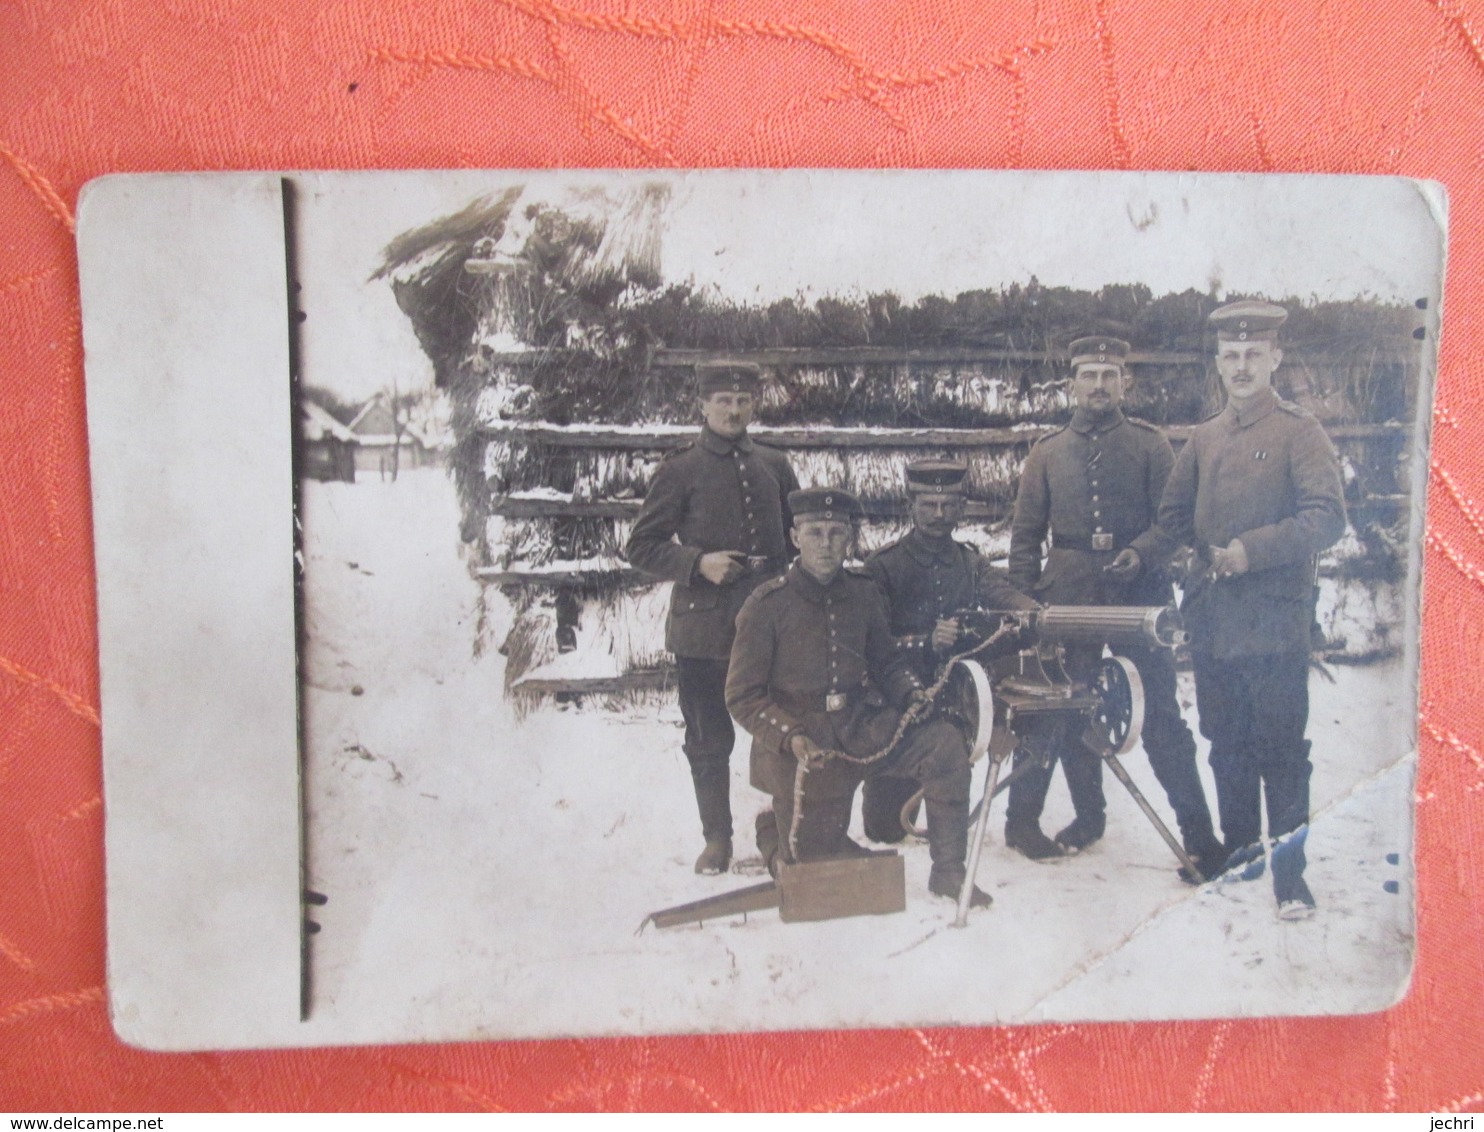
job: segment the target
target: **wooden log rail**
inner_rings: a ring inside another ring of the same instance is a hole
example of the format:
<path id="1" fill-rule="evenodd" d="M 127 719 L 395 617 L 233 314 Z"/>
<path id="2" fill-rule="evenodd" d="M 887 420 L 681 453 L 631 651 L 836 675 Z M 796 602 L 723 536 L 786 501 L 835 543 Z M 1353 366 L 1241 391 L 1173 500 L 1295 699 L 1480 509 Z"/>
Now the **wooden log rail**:
<path id="1" fill-rule="evenodd" d="M 817 346 L 744 349 L 659 348 L 649 358 L 651 368 L 692 368 L 698 365 L 752 364 L 772 368 L 825 367 L 867 365 L 970 365 L 1011 362 L 1065 366 L 1071 358 L 1066 349 L 1023 349 L 981 346 L 941 347 Z M 540 348 L 529 350 L 487 353 L 483 357 L 491 364 L 513 368 L 529 368 L 591 357 L 588 352 L 564 348 Z M 1206 366 L 1212 358 L 1208 352 L 1134 349 L 1128 357 L 1129 364 L 1147 366 Z M 1390 364 L 1417 364 L 1416 345 L 1402 339 L 1379 344 L 1373 360 Z M 1284 351 L 1298 356 L 1304 353 L 1302 343 L 1291 343 Z M 1322 365 L 1326 359 L 1322 353 L 1307 358 L 1311 366 Z"/>
<path id="2" fill-rule="evenodd" d="M 754 426 L 749 432 L 761 441 L 790 450 L 875 449 L 925 449 L 958 451 L 1028 446 L 1059 426 L 1023 425 L 982 429 L 853 427 Z M 605 450 L 621 452 L 662 452 L 689 442 L 697 433 L 694 425 L 555 425 L 547 423 L 499 422 L 480 426 L 483 437 L 562 450 Z M 554 562 L 539 569 L 479 568 L 474 574 L 487 585 L 573 589 L 595 585 L 650 586 L 655 580 L 616 558 L 607 564 Z M 634 519 L 642 506 L 641 498 L 587 500 L 518 495 L 493 497 L 490 514 L 511 519 Z M 617 695 L 673 688 L 674 673 L 669 668 L 633 670 L 613 677 L 521 678 L 511 689 L 521 695 Z M 774 365 L 842 364 L 842 355 L 859 353 L 858 363 L 902 362 L 959 362 L 985 360 L 984 351 L 833 351 L 755 351 L 734 358 Z M 1326 429 L 1335 442 L 1402 444 L 1411 433 L 1408 424 L 1334 424 Z M 1410 504 L 1405 495 L 1371 494 L 1350 503 L 1353 510 L 1390 521 Z M 1004 522 L 1014 508 L 1011 500 L 970 500 L 965 521 L 983 524 Z M 862 501 L 868 522 L 904 519 L 911 513 L 908 501 L 901 499 Z M 655 359 L 654 365 L 677 366 L 733 357 L 698 351 L 667 351 Z M 1157 364 L 1187 364 L 1203 360 L 1200 355 L 1135 356 L 1133 361 Z M 1187 440 L 1194 426 L 1178 425 L 1163 430 L 1177 448 Z M 1032 361 L 1044 355 L 1027 351 L 999 351 L 994 357 Z M 1337 577 L 1342 567 L 1330 562 L 1321 567 L 1321 576 Z"/>
<path id="3" fill-rule="evenodd" d="M 486 584 L 523 586 L 576 587 L 598 583 L 636 584 L 641 586 L 667 584 L 626 564 L 616 561 L 610 566 L 580 566 L 573 564 L 568 569 L 559 561 L 538 569 L 508 569 L 497 567 L 477 568 L 473 574 Z M 1371 577 L 1376 568 L 1343 570 L 1338 563 L 1320 562 L 1318 577 L 1362 579 Z M 1369 559 L 1360 558 L 1349 561 L 1365 564 Z M 1006 558 L 1000 557 L 990 560 L 1003 563 Z"/>
<path id="4" fill-rule="evenodd" d="M 642 506 L 640 499 L 623 499 L 592 501 L 573 501 L 556 499 L 497 496 L 491 501 L 490 514 L 504 518 L 525 519 L 560 518 L 602 518 L 629 520 L 636 518 Z M 968 500 L 964 522 L 990 523 L 999 522 L 1009 517 L 1013 510 L 1013 501 Z M 906 519 L 910 514 L 910 504 L 905 500 L 862 500 L 861 505 L 868 520 Z M 1408 496 L 1388 493 L 1373 493 L 1350 503 L 1350 507 L 1394 511 L 1407 505 Z"/>
<path id="5" fill-rule="evenodd" d="M 571 501 L 547 498 L 524 498 L 517 496 L 497 496 L 492 500 L 490 513 L 505 518 L 593 518 L 634 519 L 643 507 L 641 499 L 616 499 L 593 501 Z M 996 522 L 1008 517 L 1013 509 L 1012 501 L 991 501 L 969 500 L 966 505 L 965 522 Z M 910 513 L 910 504 L 904 500 L 862 500 L 861 505 L 867 519 L 887 520 L 907 517 Z"/>
<path id="6" fill-rule="evenodd" d="M 966 448 L 1029 445 L 1062 426 L 1035 425 L 987 429 L 752 426 L 748 435 L 774 446 L 789 449 L 869 448 Z M 658 451 L 678 447 L 694 439 L 697 429 L 689 425 L 654 425 L 639 427 L 588 425 L 563 426 L 544 423 L 499 422 L 481 425 L 480 433 L 487 438 L 542 444 L 557 448 L 597 448 L 628 451 Z M 1406 436 L 1410 426 L 1392 422 L 1377 424 L 1352 424 L 1327 426 L 1326 431 L 1335 440 L 1399 439 Z M 1195 426 L 1173 424 L 1162 429 L 1175 446 L 1183 444 Z"/>
<path id="7" fill-rule="evenodd" d="M 521 677 L 512 686 L 512 692 L 535 695 L 548 695 L 564 693 L 603 694 L 617 694 L 668 689 L 674 686 L 676 677 L 673 666 L 659 669 L 635 669 L 617 676 L 601 677 L 567 677 L 557 678 Z"/>
<path id="8" fill-rule="evenodd" d="M 654 691 L 667 691 L 675 686 L 676 676 L 673 666 L 654 669 L 635 669 L 617 676 L 601 677 L 521 678 L 512 687 L 512 691 L 521 694 L 542 696 L 553 695 L 608 695 Z M 1393 658 L 1402 654 L 1400 648 L 1390 647 L 1362 656 L 1354 656 L 1334 650 L 1325 651 L 1321 656 L 1330 664 L 1349 665 Z M 1177 665 L 1188 669 L 1188 661 L 1177 659 Z"/>

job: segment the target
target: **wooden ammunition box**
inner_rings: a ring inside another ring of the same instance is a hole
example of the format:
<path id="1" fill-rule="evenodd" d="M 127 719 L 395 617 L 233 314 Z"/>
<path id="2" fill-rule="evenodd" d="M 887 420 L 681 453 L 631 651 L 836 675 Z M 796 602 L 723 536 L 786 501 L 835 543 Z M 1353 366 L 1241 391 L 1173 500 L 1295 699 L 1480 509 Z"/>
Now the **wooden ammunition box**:
<path id="1" fill-rule="evenodd" d="M 894 850 L 874 852 L 870 855 L 781 865 L 778 879 L 780 916 L 783 922 L 817 921 L 863 915 L 882 915 L 905 911 L 905 874 L 903 858 Z"/>

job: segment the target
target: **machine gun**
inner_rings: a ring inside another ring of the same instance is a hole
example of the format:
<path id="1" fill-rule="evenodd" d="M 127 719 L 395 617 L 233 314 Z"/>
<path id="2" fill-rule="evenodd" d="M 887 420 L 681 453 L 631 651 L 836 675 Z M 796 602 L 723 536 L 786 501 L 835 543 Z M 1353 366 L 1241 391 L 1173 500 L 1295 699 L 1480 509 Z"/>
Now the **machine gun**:
<path id="1" fill-rule="evenodd" d="M 1037 610 L 1010 612 L 967 609 L 954 612 L 961 636 L 953 651 L 955 663 L 967 670 L 968 680 L 961 684 L 959 712 L 975 719 L 971 732 L 977 731 L 983 698 L 970 666 L 979 667 L 993 691 L 993 702 L 1011 732 L 1010 720 L 1033 714 L 1077 712 L 1086 715 L 1089 723 L 1082 737 L 1091 750 L 1101 756 L 1126 754 L 1137 740 L 1143 724 L 1143 687 L 1132 664 L 1120 657 L 1105 658 L 1091 682 L 1078 683 L 1064 666 L 1066 645 L 1154 648 L 1176 648 L 1187 641 L 1177 610 L 1168 606 L 1049 606 Z M 1001 632 L 1012 621 L 1018 628 L 996 649 L 982 653 L 978 646 Z"/>
<path id="2" fill-rule="evenodd" d="M 963 926 L 983 844 L 992 799 L 1019 776 L 1045 764 L 1051 753 L 1044 743 L 1026 742 L 1026 735 L 1051 728 L 1025 727 L 1028 721 L 1060 716 L 1072 727 L 1080 717 L 1082 743 L 1109 766 L 1186 869 L 1199 878 L 1200 871 L 1146 799 L 1118 759 L 1136 745 L 1143 727 L 1144 703 L 1142 683 L 1133 663 L 1117 655 L 1101 659 L 1090 679 L 1075 680 L 1066 667 L 1066 646 L 1174 648 L 1188 640 L 1175 608 L 1155 606 L 1049 606 L 1037 610 L 1010 612 L 967 609 L 954 613 L 960 634 L 948 664 L 962 673 L 945 690 L 945 709 L 959 716 L 972 738 L 972 760 L 990 754 L 990 769 L 971 844 L 968 876 L 960 898 L 956 926 Z M 1034 756 L 1000 783 L 1000 764 L 1020 744 Z M 915 798 L 903 810 L 903 825 L 913 832 L 908 816 L 917 803 Z M 1018 625 L 1016 633 L 1003 632 L 1012 621 Z"/>
<path id="3" fill-rule="evenodd" d="M 1051 606 L 1029 611 L 958 610 L 953 616 L 960 633 L 938 682 L 935 710 L 954 719 L 970 738 L 972 763 L 990 755 L 989 772 L 971 840 L 966 882 L 960 892 L 955 926 L 964 926 L 987 827 L 991 800 L 1019 776 L 1050 758 L 1050 748 L 1033 736 L 1041 728 L 1024 726 L 1032 719 L 1062 716 L 1068 723 L 1083 720 L 1082 742 L 1107 763 L 1187 869 L 1200 873 L 1117 759 L 1137 744 L 1143 725 L 1143 689 L 1136 668 L 1123 657 L 1103 658 L 1090 682 L 1074 680 L 1065 667 L 1066 645 L 1174 648 L 1186 640 L 1177 611 L 1166 607 Z M 838 871 L 814 883 L 797 882 L 792 914 L 787 907 L 789 893 L 777 884 L 765 883 L 650 914 L 643 923 L 663 928 L 780 906 L 785 920 L 828 918 L 838 915 L 901 910 L 880 897 L 885 889 L 869 888 L 865 895 L 826 891 L 861 881 L 849 871 L 861 867 L 860 859 L 811 863 L 798 868 L 800 875 L 827 866 Z M 1001 764 L 1019 744 L 1034 756 L 1000 782 Z M 902 809 L 903 828 L 917 834 L 910 817 L 922 796 L 920 791 Z M 901 888 L 899 867 L 895 887 Z"/>

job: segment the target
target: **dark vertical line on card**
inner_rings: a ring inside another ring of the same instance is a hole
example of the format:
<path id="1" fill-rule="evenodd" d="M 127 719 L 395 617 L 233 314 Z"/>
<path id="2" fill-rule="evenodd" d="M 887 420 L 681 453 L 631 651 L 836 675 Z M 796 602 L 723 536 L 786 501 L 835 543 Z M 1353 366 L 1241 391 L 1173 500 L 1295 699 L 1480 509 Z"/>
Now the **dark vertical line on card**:
<path id="1" fill-rule="evenodd" d="M 310 890 L 308 863 L 307 750 L 303 704 L 303 664 L 305 641 L 304 591 L 304 562 L 301 511 L 302 448 L 299 425 L 302 392 L 301 371 L 301 326 L 306 314 L 300 308 L 301 285 L 298 280 L 296 204 L 296 187 L 290 178 L 281 179 L 283 219 L 290 396 L 291 464 L 295 641 L 295 688 L 298 783 L 299 935 L 300 958 L 299 973 L 300 1021 L 308 1020 L 312 1003 L 312 935 L 319 927 L 310 920 L 310 906 L 317 898 Z"/>

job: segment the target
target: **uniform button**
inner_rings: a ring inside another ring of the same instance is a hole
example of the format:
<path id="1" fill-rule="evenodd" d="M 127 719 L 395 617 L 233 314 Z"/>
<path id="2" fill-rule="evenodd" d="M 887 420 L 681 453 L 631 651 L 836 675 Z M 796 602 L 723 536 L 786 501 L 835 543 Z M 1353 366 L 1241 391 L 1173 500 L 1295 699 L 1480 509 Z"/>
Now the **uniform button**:
<path id="1" fill-rule="evenodd" d="M 1099 502 L 1099 496 L 1096 492 L 1092 496 L 1092 502 Z"/>

